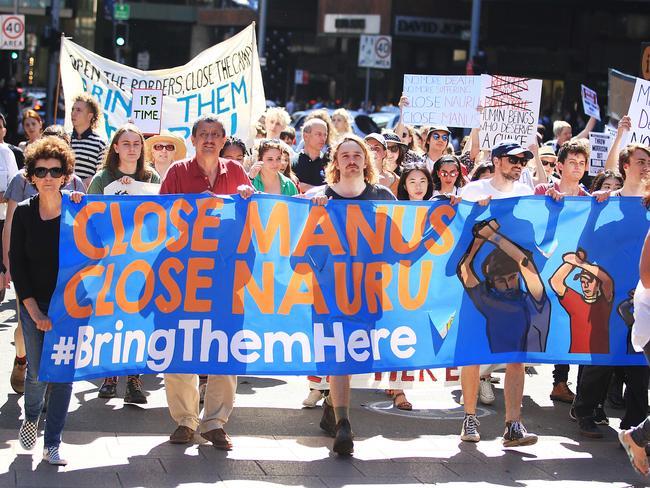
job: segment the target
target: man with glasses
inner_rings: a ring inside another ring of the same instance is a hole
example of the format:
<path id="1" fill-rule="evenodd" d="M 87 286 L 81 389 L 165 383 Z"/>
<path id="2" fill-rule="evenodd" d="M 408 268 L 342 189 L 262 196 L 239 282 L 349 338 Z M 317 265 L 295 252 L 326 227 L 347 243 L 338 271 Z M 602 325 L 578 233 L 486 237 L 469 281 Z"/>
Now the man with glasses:
<path id="1" fill-rule="evenodd" d="M 507 240 L 498 233 L 498 225 L 493 222 L 476 230 L 482 241 L 474 243 L 459 265 L 459 277 L 470 295 L 474 295 L 474 302 L 488 303 L 488 294 L 496 294 L 512 300 L 520 311 L 535 310 L 536 321 L 544 325 L 546 316 L 550 320 L 550 308 L 544 289 L 538 286 L 539 277 L 531 258 L 517 261 L 513 257 L 515 252 L 512 247 L 503 245 Z M 461 195 L 463 199 L 487 205 L 492 198 L 497 199 L 533 195 L 532 188 L 518 181 L 522 170 L 533 156 L 532 152 L 525 149 L 515 140 L 504 140 L 494 147 L 491 154 L 495 172 L 493 178 L 474 181 L 464 186 Z M 506 427 L 502 442 L 505 447 L 531 445 L 537 443 L 537 436 L 527 432 L 521 421 L 521 406 L 525 376 L 524 364 L 520 363 L 511 363 L 506 365 L 506 376 L 504 392 L 506 411 Z M 461 385 L 463 394 L 465 415 L 461 432 L 461 441 L 478 442 L 480 438 L 476 408 L 480 379 L 480 365 L 474 365 L 461 368 Z M 478 249 L 474 249 L 474 245 L 479 246 L 485 241 L 489 241 L 498 249 L 492 252 L 492 269 L 482 282 L 472 269 L 472 262 Z M 525 277 L 530 298 L 523 296 L 519 284 L 519 274 Z M 518 323 L 521 330 L 531 327 L 530 317 L 526 323 Z M 515 320 L 523 321 L 520 314 Z M 488 310 L 479 309 L 482 313 Z"/>

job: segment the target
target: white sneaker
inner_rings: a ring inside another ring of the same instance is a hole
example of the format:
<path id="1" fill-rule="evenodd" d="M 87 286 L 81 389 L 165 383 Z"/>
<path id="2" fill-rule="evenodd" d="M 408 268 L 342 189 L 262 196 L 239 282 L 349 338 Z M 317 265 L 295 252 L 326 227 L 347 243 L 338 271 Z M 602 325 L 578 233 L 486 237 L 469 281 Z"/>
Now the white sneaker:
<path id="1" fill-rule="evenodd" d="M 479 388 L 479 399 L 482 404 L 487 405 L 491 405 L 495 401 L 495 397 L 492 384 L 490 380 L 481 378 Z"/>
<path id="2" fill-rule="evenodd" d="M 67 461 L 61 458 L 59 454 L 59 450 L 57 446 L 51 446 L 44 449 L 43 452 L 43 460 L 47 462 L 52 465 L 64 466 L 67 465 Z"/>
<path id="3" fill-rule="evenodd" d="M 315 408 L 320 400 L 324 398 L 323 392 L 321 390 L 311 389 L 307 397 L 303 400 L 302 405 L 307 408 Z"/>
<path id="4" fill-rule="evenodd" d="M 19 442 L 22 448 L 26 450 L 30 450 L 34 448 L 37 439 L 38 433 L 37 424 L 33 422 L 25 420 L 21 426 L 19 432 Z"/>
<path id="5" fill-rule="evenodd" d="M 480 435 L 478 431 L 478 427 L 480 424 L 475 414 L 466 414 L 463 421 L 461 433 L 461 440 L 469 442 L 480 442 Z"/>

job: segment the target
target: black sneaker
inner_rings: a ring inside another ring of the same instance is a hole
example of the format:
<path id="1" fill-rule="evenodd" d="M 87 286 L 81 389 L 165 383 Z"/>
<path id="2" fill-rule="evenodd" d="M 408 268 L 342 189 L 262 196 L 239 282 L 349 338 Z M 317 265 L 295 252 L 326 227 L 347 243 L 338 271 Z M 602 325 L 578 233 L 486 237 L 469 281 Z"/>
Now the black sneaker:
<path id="1" fill-rule="evenodd" d="M 579 433 L 583 436 L 589 438 L 598 439 L 603 437 L 603 434 L 594 421 L 593 417 L 589 416 L 590 417 L 582 417 L 578 418 L 578 423 Z"/>
<path id="2" fill-rule="evenodd" d="M 336 437 L 336 423 L 334 410 L 332 406 L 328 403 L 327 398 L 323 403 L 323 410 L 322 417 L 320 423 L 320 428 L 324 431 L 331 437 Z"/>
<path id="3" fill-rule="evenodd" d="M 103 383 L 99 390 L 98 398 L 102 398 L 106 399 L 115 398 L 116 396 L 116 390 L 118 379 L 117 377 L 106 377 Z"/>
<path id="4" fill-rule="evenodd" d="M 353 454 L 353 437 L 350 423 L 348 419 L 342 419 L 336 424 L 335 431 L 335 438 L 333 446 L 333 451 L 340 455 L 348 456 Z"/>
<path id="5" fill-rule="evenodd" d="M 526 429 L 521 422 L 517 421 L 507 422 L 505 431 L 502 440 L 503 447 L 527 446 L 535 444 L 539 438 L 534 434 L 528 433 Z"/>
<path id="6" fill-rule="evenodd" d="M 142 390 L 142 383 L 138 375 L 134 375 L 128 377 L 126 389 L 126 393 L 124 399 L 124 403 L 143 404 L 147 404 L 147 399 Z"/>
<path id="7" fill-rule="evenodd" d="M 594 410 L 593 420 L 596 425 L 609 425 L 609 420 L 605 411 L 602 404 L 599 404 Z"/>

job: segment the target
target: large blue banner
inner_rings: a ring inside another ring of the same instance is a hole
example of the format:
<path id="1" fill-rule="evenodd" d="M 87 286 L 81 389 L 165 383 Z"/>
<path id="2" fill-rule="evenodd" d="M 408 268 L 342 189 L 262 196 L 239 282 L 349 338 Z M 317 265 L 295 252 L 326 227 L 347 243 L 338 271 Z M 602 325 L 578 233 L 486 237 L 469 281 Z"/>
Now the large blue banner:
<path id="1" fill-rule="evenodd" d="M 49 311 L 55 327 L 46 334 L 40 377 L 50 382 L 135 373 L 292 374 L 348 374 L 478 364 L 521 362 L 640 365 L 646 361 L 631 350 L 632 294 L 638 279 L 638 261 L 649 218 L 638 198 L 613 198 L 602 204 L 591 198 L 570 197 L 558 203 L 541 196 L 492 201 L 486 208 L 472 203 L 330 201 L 324 208 L 296 198 L 255 195 L 250 200 L 202 195 L 172 196 L 88 196 L 78 205 L 65 198 L 62 212 L 58 284 Z"/>

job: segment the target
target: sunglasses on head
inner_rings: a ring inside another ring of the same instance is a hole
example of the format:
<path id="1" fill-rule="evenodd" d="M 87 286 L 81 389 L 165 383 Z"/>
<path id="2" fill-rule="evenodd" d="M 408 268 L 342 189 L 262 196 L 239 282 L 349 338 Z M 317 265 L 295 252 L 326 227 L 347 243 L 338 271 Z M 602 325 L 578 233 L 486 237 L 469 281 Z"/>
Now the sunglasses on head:
<path id="1" fill-rule="evenodd" d="M 154 144 L 152 149 L 159 151 L 166 150 L 170 152 L 175 150 L 175 146 L 172 144 Z"/>
<path id="2" fill-rule="evenodd" d="M 391 152 L 397 153 L 398 151 L 399 153 L 399 146 L 397 145 L 388 145 L 387 149 Z"/>
<path id="3" fill-rule="evenodd" d="M 34 170 L 34 176 L 40 179 L 47 177 L 48 172 L 52 178 L 60 178 L 63 174 L 63 169 L 60 167 L 54 167 L 50 168 L 42 167 L 36 167 Z"/>
<path id="4" fill-rule="evenodd" d="M 515 165 L 519 165 L 524 166 L 528 163 L 528 159 L 524 157 L 508 156 L 503 156 L 506 157 L 510 164 Z"/>
<path id="5" fill-rule="evenodd" d="M 541 160 L 543 166 L 549 166 L 552 168 L 554 168 L 556 165 L 555 161 Z"/>
<path id="6" fill-rule="evenodd" d="M 447 134 L 442 134 L 434 133 L 431 137 L 435 140 L 443 139 L 442 140 L 446 142 L 449 140 L 449 135 Z"/>

